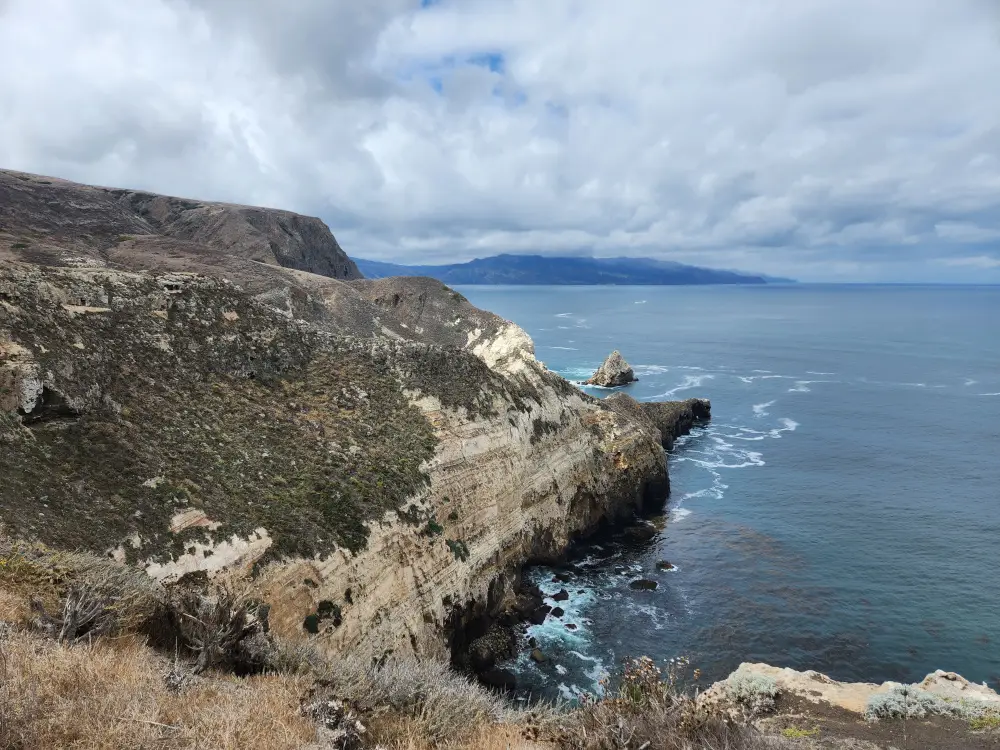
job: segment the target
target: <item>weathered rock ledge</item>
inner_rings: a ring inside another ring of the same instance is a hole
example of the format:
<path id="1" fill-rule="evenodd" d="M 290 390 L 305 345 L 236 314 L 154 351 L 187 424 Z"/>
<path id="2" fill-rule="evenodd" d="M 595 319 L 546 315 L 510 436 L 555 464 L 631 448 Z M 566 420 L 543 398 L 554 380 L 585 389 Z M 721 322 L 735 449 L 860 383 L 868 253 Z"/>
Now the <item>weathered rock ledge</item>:
<path id="1" fill-rule="evenodd" d="M 727 712 L 736 719 L 751 719 L 764 735 L 778 738 L 781 747 L 835 750 L 880 750 L 907 747 L 946 750 L 973 750 L 995 748 L 1000 724 L 1000 694 L 986 686 L 973 683 L 955 673 L 939 670 L 910 685 L 890 681 L 881 684 L 840 682 L 818 672 L 793 670 L 759 663 L 744 663 L 726 679 L 716 683 L 696 698 L 704 709 Z"/>
<path id="2" fill-rule="evenodd" d="M 780 694 L 797 696 L 811 703 L 825 703 L 863 716 L 872 696 L 904 687 L 929 693 L 947 702 L 975 701 L 994 706 L 1000 711 L 1000 694 L 986 686 L 970 682 L 957 673 L 938 670 L 928 675 L 919 682 L 907 685 L 889 680 L 880 684 L 840 682 L 816 671 L 798 671 L 793 669 L 777 667 L 763 663 L 744 663 L 725 680 L 716 683 L 702 695 L 702 700 L 712 700 L 725 694 L 726 688 L 742 675 L 756 676 L 773 682 Z"/>
<path id="3" fill-rule="evenodd" d="M 618 392 L 608 397 L 603 402 L 608 406 L 634 420 L 643 422 L 651 426 L 660 433 L 662 446 L 668 450 L 672 449 L 677 438 L 689 434 L 694 427 L 711 419 L 711 404 L 709 400 L 697 398 L 680 401 L 656 402 L 639 402 L 627 394 Z"/>
<path id="4" fill-rule="evenodd" d="M 690 433 L 691 429 L 697 425 L 711 419 L 711 402 L 707 399 L 695 398 L 682 401 L 670 402 L 640 402 L 640 406 L 645 413 L 661 433 L 663 446 L 668 450 L 672 449 L 677 438 Z"/>

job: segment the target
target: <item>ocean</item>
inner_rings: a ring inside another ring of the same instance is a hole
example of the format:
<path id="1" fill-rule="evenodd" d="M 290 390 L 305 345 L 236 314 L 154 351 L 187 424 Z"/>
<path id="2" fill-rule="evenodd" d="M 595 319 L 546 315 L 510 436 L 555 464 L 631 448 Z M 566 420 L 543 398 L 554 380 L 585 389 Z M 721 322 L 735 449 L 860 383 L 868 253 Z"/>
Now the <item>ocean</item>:
<path id="1" fill-rule="evenodd" d="M 972 680 L 1000 684 L 1000 287 L 786 285 L 689 287 L 458 287 L 472 303 L 516 322 L 534 338 L 538 359 L 570 380 L 583 381 L 614 348 L 632 364 L 640 381 L 624 389 L 638 400 L 712 399 L 713 421 L 679 442 L 669 456 L 672 493 L 655 540 L 632 545 L 601 538 L 577 548 L 571 582 L 554 582 L 552 568 L 532 568 L 527 573 L 549 596 L 566 587 L 565 615 L 529 629 L 548 661 L 537 665 L 524 654 L 511 664 L 523 689 L 536 696 L 569 698 L 601 690 L 597 682 L 629 656 L 648 655 L 660 661 L 686 656 L 707 685 L 747 661 L 816 670 L 847 681 L 917 680 L 938 668 L 957 672 Z M 656 590 L 633 591 L 628 584 L 640 576 L 658 581 Z M 674 570 L 658 570 L 659 561 L 670 561 Z M 600 399 L 611 391 L 587 388 Z"/>

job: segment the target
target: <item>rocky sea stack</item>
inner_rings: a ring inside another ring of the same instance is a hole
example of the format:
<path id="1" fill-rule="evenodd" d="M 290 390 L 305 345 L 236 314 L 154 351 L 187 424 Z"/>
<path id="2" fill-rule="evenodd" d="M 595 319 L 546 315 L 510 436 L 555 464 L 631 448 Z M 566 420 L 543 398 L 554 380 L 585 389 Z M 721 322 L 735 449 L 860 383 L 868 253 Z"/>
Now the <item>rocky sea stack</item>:
<path id="1" fill-rule="evenodd" d="M 632 368 L 618 350 L 614 350 L 606 359 L 594 374 L 584 384 L 606 387 L 613 387 L 622 386 L 637 381 Z"/>

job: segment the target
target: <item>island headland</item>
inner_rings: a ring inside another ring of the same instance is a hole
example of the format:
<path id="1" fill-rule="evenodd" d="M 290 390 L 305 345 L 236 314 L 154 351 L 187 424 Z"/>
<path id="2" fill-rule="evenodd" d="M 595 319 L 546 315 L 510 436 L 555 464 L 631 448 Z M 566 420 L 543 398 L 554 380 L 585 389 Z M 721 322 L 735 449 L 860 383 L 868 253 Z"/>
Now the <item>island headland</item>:
<path id="1" fill-rule="evenodd" d="M 0 654 L 5 670 L 0 681 L 0 742 L 15 747 L 68 746 L 80 738 L 112 748 L 125 741 L 215 742 L 195 733 L 201 702 L 222 701 L 257 731 L 254 747 L 376 747 L 362 721 L 409 722 L 410 746 L 488 747 L 614 747 L 616 727 L 654 738 L 634 747 L 706 747 L 724 735 L 738 748 L 780 747 L 792 719 L 762 735 L 750 714 L 779 693 L 799 695 L 803 679 L 758 665 L 710 693 L 726 708 L 709 710 L 676 692 L 639 661 L 628 667 L 646 692 L 595 704 L 577 713 L 522 714 L 440 666 L 445 661 L 497 684 L 496 663 L 518 647 L 516 624 L 548 615 L 519 575 L 525 564 L 563 561 L 573 541 L 664 507 L 669 491 L 668 452 L 675 440 L 712 415 L 708 400 L 641 404 L 622 391 L 598 401 L 538 362 L 530 337 L 514 323 L 477 308 L 438 280 L 410 276 L 365 280 L 322 221 L 285 211 L 184 199 L 0 170 Z M 995 696 L 947 675 L 933 682 L 928 712 L 989 731 Z M 128 707 L 99 708 L 116 692 L 125 663 L 157 685 L 128 693 Z M 287 690 L 272 706 L 282 732 L 260 731 L 262 690 Z M 606 369 L 608 386 L 623 385 L 635 374 L 620 355 Z M 86 688 L 52 680 L 55 674 L 91 674 Z M 270 674 L 270 682 L 233 683 L 230 674 Z M 702 744 L 651 744 L 675 732 Z M 194 715 L 163 707 L 185 698 L 194 701 Z M 48 705 L 51 719 L 41 723 L 31 703 Z M 891 701 L 877 699 L 884 718 L 894 717 Z M 982 747 L 976 733 L 954 747 Z M 81 736 L 80 717 L 99 716 Z M 141 639 L 104 641 L 106 634 Z"/>

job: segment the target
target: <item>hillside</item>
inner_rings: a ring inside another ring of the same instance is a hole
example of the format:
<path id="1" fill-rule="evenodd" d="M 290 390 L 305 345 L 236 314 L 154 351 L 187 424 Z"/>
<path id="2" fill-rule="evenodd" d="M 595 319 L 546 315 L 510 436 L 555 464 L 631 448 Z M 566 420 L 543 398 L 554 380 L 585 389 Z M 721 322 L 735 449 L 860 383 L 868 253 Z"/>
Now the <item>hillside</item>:
<path id="1" fill-rule="evenodd" d="M 504 254 L 457 264 L 410 266 L 359 259 L 354 259 L 365 278 L 380 278 L 392 276 L 428 276 L 453 285 L 474 284 L 491 285 L 658 285 L 759 284 L 785 280 L 770 279 L 762 276 L 707 268 L 645 258 L 594 258 Z"/>
<path id="2" fill-rule="evenodd" d="M 357 274 L 319 220 L 273 210 L 224 206 L 80 185 L 30 175 L 0 173 L 3 226 L 0 238 L 0 523 L 4 534 L 57 549 L 85 550 L 138 566 L 160 582 L 254 570 L 254 585 L 269 605 L 271 633 L 311 641 L 328 652 L 447 654 L 469 647 L 466 628 L 509 605 L 520 566 L 530 559 L 557 559 L 574 539 L 606 520 L 627 519 L 646 502 L 662 503 L 666 493 L 666 463 L 658 427 L 586 396 L 535 360 L 531 339 L 516 326 L 471 304 L 434 279 L 341 280 Z M 313 634 L 302 626 L 324 601 L 338 607 L 338 625 Z M 293 262 L 336 270 L 338 279 L 281 266 Z"/>
<path id="3" fill-rule="evenodd" d="M 360 278 L 360 273 L 322 221 L 286 211 L 170 197 L 146 192 L 83 185 L 50 177 L 0 170 L 0 258 L 50 265 L 80 265 L 141 270 L 157 268 L 198 271 L 242 261 L 281 267 L 344 280 Z"/>

